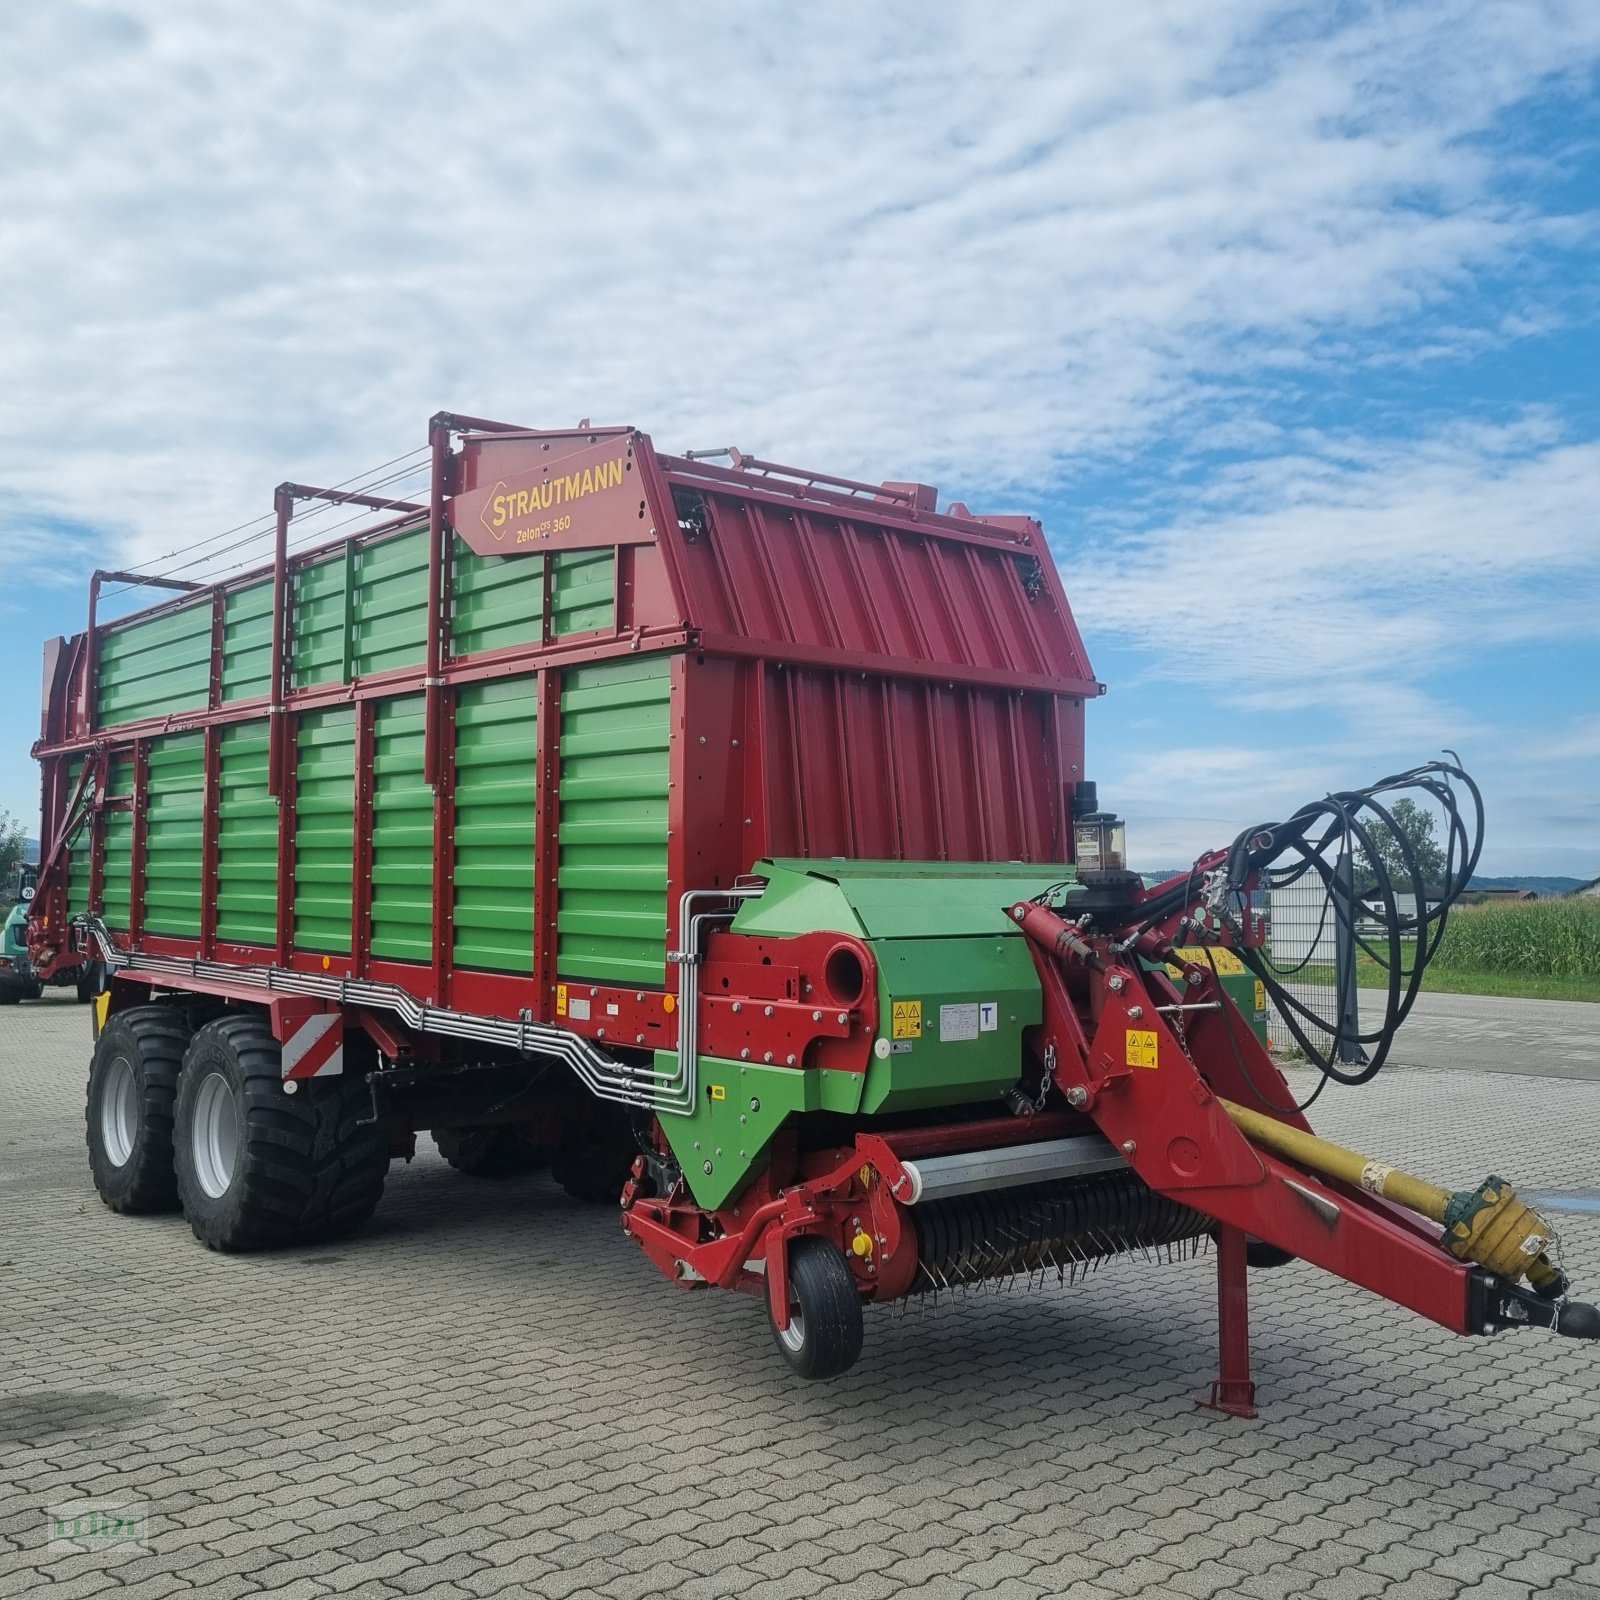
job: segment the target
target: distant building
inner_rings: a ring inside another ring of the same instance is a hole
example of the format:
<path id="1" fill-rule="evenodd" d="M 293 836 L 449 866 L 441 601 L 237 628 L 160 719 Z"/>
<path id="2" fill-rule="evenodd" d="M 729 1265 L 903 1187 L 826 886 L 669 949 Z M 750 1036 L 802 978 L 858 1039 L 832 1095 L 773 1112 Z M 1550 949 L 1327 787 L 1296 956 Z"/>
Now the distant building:
<path id="1" fill-rule="evenodd" d="M 1596 878 L 1570 891 L 1570 897 L 1583 897 L 1600 898 L 1600 878 Z"/>
<path id="2" fill-rule="evenodd" d="M 1486 889 L 1472 889 L 1467 892 L 1465 899 L 1467 904 L 1475 905 L 1489 903 L 1496 904 L 1501 903 L 1535 901 L 1538 897 L 1537 892 L 1531 889 L 1521 888 L 1490 888 Z"/>
<path id="3" fill-rule="evenodd" d="M 1396 885 L 1394 896 L 1402 927 L 1416 927 L 1418 920 L 1417 903 L 1408 879 L 1404 886 Z M 1361 927 L 1365 933 L 1381 922 L 1384 915 L 1384 902 L 1382 894 L 1373 889 L 1359 895 L 1359 899 L 1367 915 Z M 1423 894 L 1424 916 L 1431 916 L 1445 899 L 1446 891 L 1442 885 L 1425 884 Z"/>

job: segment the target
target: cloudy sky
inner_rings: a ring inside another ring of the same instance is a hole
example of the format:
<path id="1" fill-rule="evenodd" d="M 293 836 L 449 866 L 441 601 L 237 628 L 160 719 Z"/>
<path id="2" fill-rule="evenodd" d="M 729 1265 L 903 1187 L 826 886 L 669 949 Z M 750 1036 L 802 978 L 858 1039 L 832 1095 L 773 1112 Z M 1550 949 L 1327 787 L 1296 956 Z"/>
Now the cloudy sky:
<path id="1" fill-rule="evenodd" d="M 1230 0 L 1043 5 L 316 3 L 240 8 L 201 0 L 95 5 L 53 0 L 0 22 L 0 570 L 11 692 L 0 707 L 0 804 L 32 819 L 39 640 L 81 626 L 88 570 L 162 558 L 209 538 L 220 569 L 262 548 L 215 536 L 266 511 L 279 480 L 336 481 L 416 447 L 437 408 L 558 425 L 583 417 L 639 424 L 669 449 L 724 445 L 849 475 L 925 479 L 982 510 L 1029 510 L 1043 517 L 1108 696 L 1090 710 L 1090 772 L 1129 819 L 1136 861 L 1170 865 L 1313 796 L 1457 748 L 1491 802 L 1486 872 L 1600 874 L 1600 8 L 1592 0 L 1301 6 Z"/>

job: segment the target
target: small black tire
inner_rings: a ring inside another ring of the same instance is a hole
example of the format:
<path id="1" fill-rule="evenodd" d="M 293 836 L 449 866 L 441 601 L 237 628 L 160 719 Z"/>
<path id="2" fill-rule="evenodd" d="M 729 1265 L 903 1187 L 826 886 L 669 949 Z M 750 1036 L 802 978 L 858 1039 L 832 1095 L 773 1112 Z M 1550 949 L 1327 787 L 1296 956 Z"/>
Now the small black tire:
<path id="1" fill-rule="evenodd" d="M 13 987 L 8 985 L 0 989 L 0 1005 L 15 1005 L 20 1003 L 24 996 L 24 990 L 20 987 Z"/>
<path id="2" fill-rule="evenodd" d="M 540 1152 L 520 1138 L 512 1128 L 492 1127 L 455 1129 L 444 1128 L 429 1130 L 440 1153 L 451 1167 L 465 1175 L 492 1178 L 513 1176 L 534 1171 L 542 1164 Z"/>
<path id="3" fill-rule="evenodd" d="M 793 1372 L 804 1379 L 819 1380 L 838 1376 L 853 1366 L 861 1354 L 864 1332 L 862 1301 L 852 1272 L 842 1252 L 831 1241 L 815 1236 L 800 1236 L 790 1245 L 788 1259 L 790 1320 L 786 1329 L 771 1323 L 775 1345 Z"/>
<path id="4" fill-rule="evenodd" d="M 264 1018 L 254 1014 L 232 1014 L 213 1021 L 196 1032 L 184 1059 L 175 1105 L 174 1162 L 179 1197 L 193 1233 L 208 1248 L 232 1252 L 310 1243 L 353 1231 L 369 1219 L 381 1196 L 390 1156 L 387 1118 L 373 1115 L 373 1097 L 365 1078 L 356 1075 L 304 1080 L 288 1095 L 281 1074 L 281 1051 Z"/>
<path id="5" fill-rule="evenodd" d="M 178 1207 L 173 1148 L 174 1103 L 181 1066 L 191 1033 L 180 1012 L 164 1006 L 148 1005 L 125 1010 L 110 1018 L 100 1033 L 91 1060 L 86 1098 L 86 1136 L 92 1177 L 102 1201 L 115 1212 L 130 1214 L 170 1211 Z"/>
<path id="6" fill-rule="evenodd" d="M 79 1003 L 91 1003 L 104 986 L 103 968 L 99 962 L 90 962 L 83 967 L 75 986 L 76 998 Z"/>

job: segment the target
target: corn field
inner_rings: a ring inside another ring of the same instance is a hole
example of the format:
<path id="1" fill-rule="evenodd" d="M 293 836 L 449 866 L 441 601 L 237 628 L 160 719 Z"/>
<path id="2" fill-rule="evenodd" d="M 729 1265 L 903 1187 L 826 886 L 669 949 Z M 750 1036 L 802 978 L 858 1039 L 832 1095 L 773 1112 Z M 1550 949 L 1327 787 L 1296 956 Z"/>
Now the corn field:
<path id="1" fill-rule="evenodd" d="M 1439 969 L 1453 971 L 1509 972 L 1563 976 L 1600 976 L 1600 900 L 1576 899 L 1463 908 L 1452 913 L 1434 962 Z"/>

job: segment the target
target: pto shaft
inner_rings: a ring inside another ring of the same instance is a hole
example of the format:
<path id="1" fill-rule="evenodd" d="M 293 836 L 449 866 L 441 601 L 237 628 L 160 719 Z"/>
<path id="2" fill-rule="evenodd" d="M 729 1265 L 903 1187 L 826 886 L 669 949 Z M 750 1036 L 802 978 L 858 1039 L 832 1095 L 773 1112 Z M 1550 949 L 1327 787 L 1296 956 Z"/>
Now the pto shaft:
<path id="1" fill-rule="evenodd" d="M 1550 1299 L 1565 1293 L 1566 1279 L 1545 1254 L 1553 1241 L 1553 1230 L 1516 1197 L 1510 1185 L 1492 1175 L 1476 1190 L 1455 1193 L 1223 1098 L 1220 1102 L 1232 1122 L 1254 1143 L 1300 1165 L 1370 1193 L 1385 1197 L 1444 1226 L 1441 1245 L 1457 1258 L 1486 1267 L 1514 1283 L 1526 1276 L 1536 1291 Z"/>

